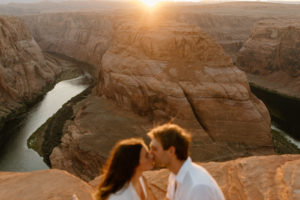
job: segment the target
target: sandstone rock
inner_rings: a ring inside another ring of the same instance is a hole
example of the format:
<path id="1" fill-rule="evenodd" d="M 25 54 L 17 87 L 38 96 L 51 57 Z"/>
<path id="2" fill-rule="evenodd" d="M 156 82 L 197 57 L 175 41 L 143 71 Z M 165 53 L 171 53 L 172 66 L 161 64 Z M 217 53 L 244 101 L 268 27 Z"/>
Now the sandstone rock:
<path id="1" fill-rule="evenodd" d="M 31 200 L 35 199 L 38 200 L 71 200 L 74 193 L 78 198 L 80 200 L 92 200 L 93 188 L 79 178 L 75 177 L 64 171 L 53 169 L 54 170 L 49 170 L 30 172 L 0 172 L 0 199 L 19 200 Z"/>
<path id="2" fill-rule="evenodd" d="M 120 139 L 131 137 L 142 137 L 146 139 L 146 133 L 154 124 L 174 118 L 174 122 L 189 130 L 193 135 L 193 142 L 191 148 L 191 156 L 195 161 L 226 160 L 243 156 L 267 154 L 273 153 L 270 134 L 270 119 L 264 104 L 253 95 L 250 91 L 245 74 L 234 66 L 229 58 L 225 56 L 221 47 L 196 27 L 188 25 L 173 23 L 158 24 L 153 20 L 151 27 L 125 23 L 120 26 L 111 46 L 103 57 L 98 88 L 98 95 L 105 94 L 101 97 L 92 95 L 78 104 L 74 108 L 74 119 L 67 121 L 64 126 L 61 144 L 54 149 L 50 157 L 52 167 L 66 170 L 86 180 L 90 180 L 99 174 L 99 170 L 107 158 L 112 147 Z M 117 105 L 110 101 L 113 100 Z"/>
<path id="3" fill-rule="evenodd" d="M 300 25 L 299 20 L 293 20 L 291 19 L 287 20 L 283 20 L 276 19 L 272 20 L 267 20 L 258 22 L 253 29 L 252 34 L 248 40 L 240 51 L 238 57 L 238 63 L 241 68 L 246 71 L 250 73 L 262 75 L 268 75 L 274 72 L 279 71 L 283 71 L 288 72 L 290 76 L 295 77 L 300 76 L 300 63 L 298 59 L 300 52 Z"/>
<path id="4" fill-rule="evenodd" d="M 255 23 L 263 19 L 284 18 L 294 18 L 300 20 L 300 12 L 299 14 L 300 5 L 296 4 L 282 4 L 259 2 L 221 2 L 223 3 L 199 4 L 194 4 L 191 6 L 177 6 L 162 8 L 160 8 L 165 10 L 161 11 L 170 18 L 182 22 L 199 26 L 201 29 L 215 39 L 217 43 L 221 45 L 228 56 L 230 56 L 235 63 L 236 57 L 238 52 L 242 46 L 248 39 L 251 33 L 252 28 Z"/>
<path id="5" fill-rule="evenodd" d="M 264 20 L 257 23 L 253 29 L 252 34 L 241 50 L 238 55 L 237 63 L 241 69 L 250 74 L 255 75 L 252 79 L 255 83 L 269 89 L 275 90 L 278 92 L 293 96 L 299 96 L 300 88 L 299 82 L 300 78 L 300 63 L 299 59 L 300 51 L 300 24 L 298 19 L 276 19 L 272 20 Z"/>
<path id="6" fill-rule="evenodd" d="M 105 14 L 83 13 L 50 13 L 46 14 L 36 15 L 23 17 L 29 26 L 33 36 L 42 49 L 45 51 L 55 52 L 61 54 L 74 58 L 77 60 L 83 61 L 96 66 L 95 71 L 100 64 L 102 56 L 109 46 L 112 35 L 113 25 L 112 15 Z"/>
<path id="7" fill-rule="evenodd" d="M 300 174 L 299 170 L 300 166 L 300 155 L 275 155 L 273 156 L 264 156 L 244 158 L 226 162 L 216 163 L 218 162 L 198 163 L 205 168 L 206 168 L 215 179 L 224 193 L 226 199 L 235 200 L 243 200 L 247 199 L 252 200 L 265 200 L 269 199 L 276 200 L 293 200 L 300 199 Z M 163 199 L 166 191 L 169 171 L 164 169 L 163 170 L 146 172 L 144 175 L 146 177 L 148 186 L 155 196 L 155 199 Z"/>
<path id="8" fill-rule="evenodd" d="M 33 38 L 32 38 L 28 29 L 24 22 L 20 19 L 12 17 L 0 17 L 0 97 L 0 127 L 2 122 L 7 120 L 21 111 L 25 103 L 29 104 L 44 93 L 44 91 L 50 84 L 54 82 L 56 75 L 60 73 L 61 70 L 56 66 L 46 61 L 39 47 Z"/>
<path id="9" fill-rule="evenodd" d="M 270 123 L 268 112 L 262 103 L 252 95 L 245 74 L 233 65 L 220 46 L 198 28 L 194 26 L 172 22 L 153 22 L 152 24 L 142 23 L 132 24 L 128 23 L 120 26 L 110 47 L 103 57 L 102 62 L 102 67 L 99 74 L 100 80 L 98 87 L 99 95 L 103 94 L 114 101 L 119 105 L 142 115 L 151 116 L 154 121 L 159 118 L 164 118 L 168 121 L 171 117 L 185 120 L 196 121 L 198 125 L 197 129 L 200 135 L 206 135 L 206 141 L 222 141 L 246 144 L 253 147 L 266 146 L 271 147 L 271 139 L 269 131 Z"/>
<path id="10" fill-rule="evenodd" d="M 85 180 L 90 180 L 99 175 L 100 169 L 106 160 L 114 144 L 121 139 L 133 137 L 138 137 L 143 138 L 147 141 L 145 133 L 153 126 L 150 121 L 137 115 L 120 108 L 105 98 L 92 95 L 90 96 L 73 107 L 74 111 L 74 120 L 70 120 L 65 123 L 64 128 L 63 136 L 61 140 L 61 144 L 53 149 L 50 159 L 52 168 L 56 168 L 65 170 Z"/>

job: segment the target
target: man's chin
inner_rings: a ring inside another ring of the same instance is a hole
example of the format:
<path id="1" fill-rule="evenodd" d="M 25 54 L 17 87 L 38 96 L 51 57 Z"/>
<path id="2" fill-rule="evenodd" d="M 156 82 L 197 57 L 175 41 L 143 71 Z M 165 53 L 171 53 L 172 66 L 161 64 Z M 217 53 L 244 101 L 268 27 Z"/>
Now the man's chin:
<path id="1" fill-rule="evenodd" d="M 167 166 L 165 164 L 157 162 L 155 162 L 154 167 L 154 169 L 164 168 Z"/>

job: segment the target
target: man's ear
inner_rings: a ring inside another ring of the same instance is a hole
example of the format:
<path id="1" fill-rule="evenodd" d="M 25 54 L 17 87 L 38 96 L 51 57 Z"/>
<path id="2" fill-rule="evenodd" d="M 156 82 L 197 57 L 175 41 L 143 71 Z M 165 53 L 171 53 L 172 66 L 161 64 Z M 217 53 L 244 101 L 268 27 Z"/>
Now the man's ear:
<path id="1" fill-rule="evenodd" d="M 175 155 L 176 151 L 176 148 L 174 146 L 170 146 L 168 150 L 171 155 Z"/>

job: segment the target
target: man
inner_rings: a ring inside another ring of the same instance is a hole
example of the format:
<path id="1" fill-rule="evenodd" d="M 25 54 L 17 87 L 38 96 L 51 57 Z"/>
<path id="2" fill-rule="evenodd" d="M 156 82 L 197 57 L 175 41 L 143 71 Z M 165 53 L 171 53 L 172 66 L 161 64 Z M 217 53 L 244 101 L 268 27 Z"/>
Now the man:
<path id="1" fill-rule="evenodd" d="M 171 172 L 170 174 L 166 197 L 167 200 L 225 200 L 224 195 L 211 175 L 202 167 L 192 162 L 190 157 L 188 157 L 191 137 L 185 130 L 178 126 L 173 124 L 164 124 L 166 125 L 159 126 L 153 129 L 147 134 L 151 139 L 150 147 L 156 163 L 158 165 L 167 167 Z"/>

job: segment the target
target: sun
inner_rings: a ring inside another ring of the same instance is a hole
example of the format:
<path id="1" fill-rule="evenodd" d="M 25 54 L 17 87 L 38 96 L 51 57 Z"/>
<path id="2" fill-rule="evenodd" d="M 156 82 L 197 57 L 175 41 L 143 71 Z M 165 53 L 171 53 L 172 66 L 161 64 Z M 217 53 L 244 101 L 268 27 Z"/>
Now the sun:
<path id="1" fill-rule="evenodd" d="M 150 8 L 155 6 L 160 0 L 140 0 L 142 3 L 148 7 L 150 7 Z"/>

